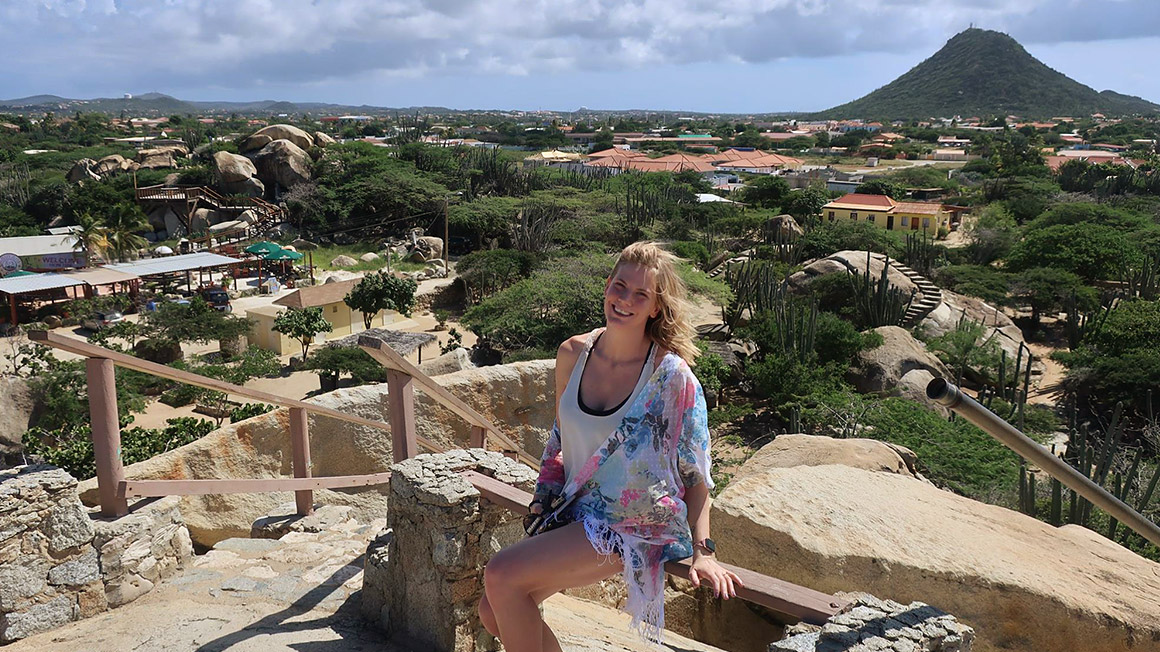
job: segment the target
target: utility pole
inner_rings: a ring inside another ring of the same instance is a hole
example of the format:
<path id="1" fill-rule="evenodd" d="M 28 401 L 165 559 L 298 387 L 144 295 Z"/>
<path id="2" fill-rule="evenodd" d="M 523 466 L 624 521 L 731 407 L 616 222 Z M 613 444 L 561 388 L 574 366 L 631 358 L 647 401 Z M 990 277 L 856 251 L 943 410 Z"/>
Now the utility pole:
<path id="1" fill-rule="evenodd" d="M 445 272 L 448 277 L 449 275 L 449 261 L 448 257 L 449 253 L 449 198 L 445 197 L 444 202 L 444 239 L 443 255 Z"/>

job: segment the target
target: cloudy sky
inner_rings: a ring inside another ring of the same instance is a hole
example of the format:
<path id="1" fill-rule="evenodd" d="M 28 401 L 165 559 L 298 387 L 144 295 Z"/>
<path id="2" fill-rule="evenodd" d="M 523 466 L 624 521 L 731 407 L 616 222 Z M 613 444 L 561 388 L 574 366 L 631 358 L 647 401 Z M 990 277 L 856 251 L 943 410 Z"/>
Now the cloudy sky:
<path id="1" fill-rule="evenodd" d="M 818 110 L 859 97 L 905 72 L 969 25 L 1008 32 L 1044 63 L 1096 89 L 1111 89 L 1160 102 L 1160 77 L 1152 70 L 1160 56 L 1160 2 L 1155 0 L 0 0 L 0 98 L 11 99 L 40 93 L 82 98 L 158 91 L 191 100 L 245 100 L 274 99 L 396 106 L 436 105 L 463 108 L 574 109 L 578 107 L 736 112 Z"/>

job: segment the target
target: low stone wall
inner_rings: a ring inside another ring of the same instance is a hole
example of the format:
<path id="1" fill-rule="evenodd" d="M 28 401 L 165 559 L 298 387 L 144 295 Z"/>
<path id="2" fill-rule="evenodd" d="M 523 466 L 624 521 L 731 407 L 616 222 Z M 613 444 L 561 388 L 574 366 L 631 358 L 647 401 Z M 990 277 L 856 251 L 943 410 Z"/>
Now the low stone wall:
<path id="1" fill-rule="evenodd" d="M 477 607 L 483 591 L 483 567 L 495 552 L 525 536 L 518 517 L 507 509 L 482 500 L 478 491 L 458 473 L 465 470 L 474 470 L 525 490 L 532 490 L 536 477 L 532 470 L 497 453 L 473 449 L 434 455 L 421 455 L 393 466 L 390 487 L 391 510 L 387 514 L 387 529 L 368 546 L 363 579 L 362 610 L 365 617 L 396 640 L 439 652 L 480 652 L 500 649 L 497 641 L 481 627 Z"/>
<path id="2" fill-rule="evenodd" d="M 769 645 L 768 652 L 971 652 L 975 632 L 971 628 L 961 624 L 951 615 L 925 603 L 915 602 L 905 605 L 889 600 L 881 600 L 868 594 L 856 594 L 850 609 L 831 618 L 820 630 L 794 635 Z"/>
<path id="3" fill-rule="evenodd" d="M 17 467 L 0 472 L 0 642 L 10 642 L 130 602 L 152 588 L 153 584 L 183 566 L 192 554 L 192 546 L 177 509 L 178 499 L 170 498 L 145 505 L 128 516 L 118 519 L 94 519 L 78 498 L 77 481 L 64 470 L 45 465 Z"/>

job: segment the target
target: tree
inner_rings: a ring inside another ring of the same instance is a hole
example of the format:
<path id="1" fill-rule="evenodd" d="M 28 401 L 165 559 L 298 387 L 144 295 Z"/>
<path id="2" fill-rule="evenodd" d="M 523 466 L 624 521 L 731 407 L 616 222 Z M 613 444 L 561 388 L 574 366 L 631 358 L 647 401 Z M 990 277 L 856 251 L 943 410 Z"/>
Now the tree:
<path id="1" fill-rule="evenodd" d="M 1018 238 L 1018 226 L 1014 218 L 1000 204 L 996 203 L 983 208 L 975 218 L 964 225 L 964 233 L 968 242 L 967 252 L 974 263 L 982 265 L 988 264 L 1007 255 Z"/>
<path id="2" fill-rule="evenodd" d="M 743 189 L 743 198 L 746 203 L 755 206 L 767 208 L 776 208 L 781 206 L 791 192 L 787 181 L 781 177 L 771 176 L 764 176 L 755 180 Z"/>
<path id="3" fill-rule="evenodd" d="M 900 185 L 884 179 L 872 179 L 859 185 L 856 190 L 857 193 L 876 195 L 884 195 L 894 199 L 900 199 L 905 196 L 905 191 Z"/>
<path id="4" fill-rule="evenodd" d="M 278 315 L 274 321 L 273 330 L 290 336 L 300 342 L 304 361 L 308 354 L 309 345 L 317 334 L 333 331 L 333 326 L 324 318 L 321 306 L 301 309 L 290 308 Z"/>
<path id="5" fill-rule="evenodd" d="M 394 310 L 409 318 L 414 305 L 417 284 L 414 280 L 400 278 L 382 271 L 365 276 L 344 298 L 344 303 L 353 310 L 361 311 L 365 328 L 370 329 L 375 316 L 382 310 Z"/>
<path id="6" fill-rule="evenodd" d="M 781 208 L 792 216 L 800 223 L 804 224 L 812 221 L 819 216 L 824 205 L 830 201 L 829 194 L 822 188 L 810 187 L 791 192 Z"/>
<path id="7" fill-rule="evenodd" d="M 1070 272 L 1055 268 L 1038 267 L 1029 269 L 1018 274 L 1012 279 L 1011 288 L 1016 303 L 1027 305 L 1032 309 L 1032 322 L 1035 329 L 1039 326 L 1041 313 L 1059 309 L 1064 302 L 1075 296 L 1082 307 L 1089 309 L 1098 306 L 1098 296 L 1094 289 L 1085 285 L 1078 276 Z"/>
<path id="8" fill-rule="evenodd" d="M 109 253 L 118 260 L 123 260 L 138 249 L 145 247 L 148 243 L 146 239 L 137 233 L 151 229 L 145 216 L 135 204 L 123 203 L 116 206 L 103 220 Z"/>
<path id="9" fill-rule="evenodd" d="M 79 246 L 91 263 L 93 259 L 101 258 L 110 245 L 107 236 L 107 230 L 90 213 L 81 213 L 77 219 L 77 228 L 70 237 L 74 246 Z"/>
<path id="10" fill-rule="evenodd" d="M 1136 244 L 1115 228 L 1093 223 L 1061 224 L 1031 231 L 1011 251 L 1008 267 L 1011 271 L 1022 271 L 1038 267 L 1051 267 L 1073 272 L 1088 282 L 1115 278 L 1123 268 L 1139 259 L 1139 251 Z"/>

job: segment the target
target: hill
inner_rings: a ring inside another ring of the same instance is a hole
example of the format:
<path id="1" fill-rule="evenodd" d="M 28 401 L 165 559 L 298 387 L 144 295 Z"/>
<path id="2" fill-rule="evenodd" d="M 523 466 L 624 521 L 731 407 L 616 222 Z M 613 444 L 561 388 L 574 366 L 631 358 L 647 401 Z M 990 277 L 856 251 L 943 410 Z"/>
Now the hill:
<path id="1" fill-rule="evenodd" d="M 1111 115 L 1118 115 L 1160 112 L 1160 105 L 1135 97 L 1108 91 L 1098 92 L 1050 68 L 1032 56 L 1014 39 L 1000 32 L 972 28 L 955 35 L 936 53 L 894 81 L 859 99 L 819 113 L 818 117 L 841 119 L 863 117 L 912 118 L 964 116 L 1003 116 L 1012 114 L 1024 117 L 1083 116 L 1098 112 Z"/>

